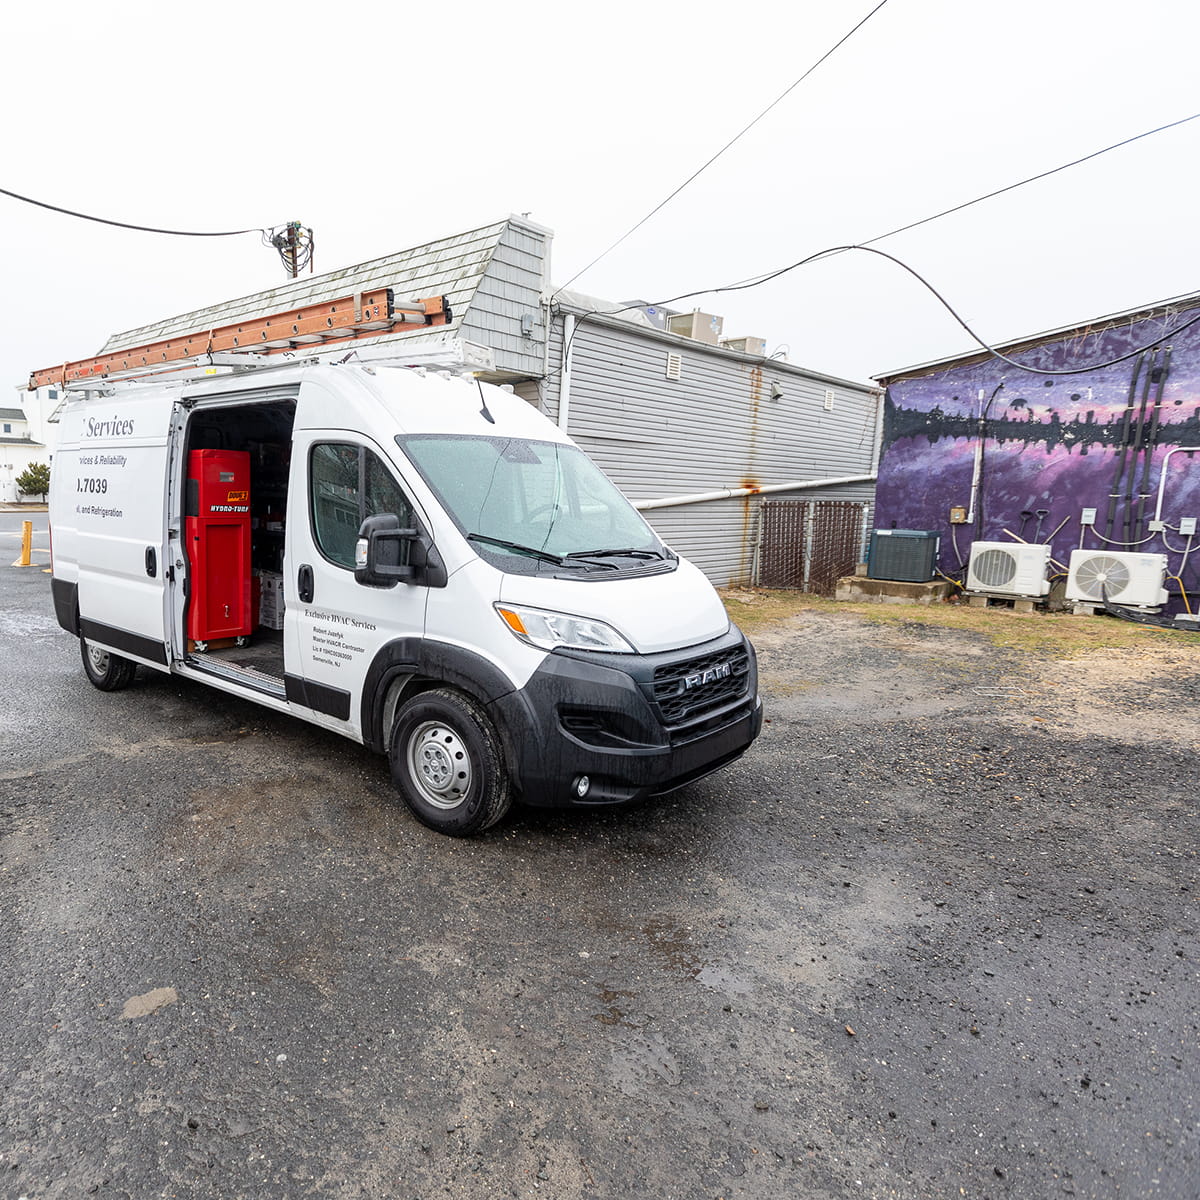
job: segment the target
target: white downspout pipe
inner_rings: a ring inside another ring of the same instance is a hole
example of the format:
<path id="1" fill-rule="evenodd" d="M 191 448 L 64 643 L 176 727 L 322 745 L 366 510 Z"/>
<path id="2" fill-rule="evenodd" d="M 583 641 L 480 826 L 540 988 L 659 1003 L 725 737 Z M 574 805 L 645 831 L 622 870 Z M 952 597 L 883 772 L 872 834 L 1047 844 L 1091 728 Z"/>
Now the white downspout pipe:
<path id="1" fill-rule="evenodd" d="M 565 434 L 568 430 L 570 403 L 571 375 L 571 362 L 573 354 L 573 338 L 576 325 L 576 316 L 568 312 L 564 318 L 557 420 L 557 425 Z"/>
<path id="2" fill-rule="evenodd" d="M 696 493 L 643 501 L 632 501 L 633 507 L 639 511 L 644 511 L 746 496 L 796 490 L 830 487 L 863 482 L 873 482 L 877 479 L 876 473 L 852 476 L 838 477 L 736 488 L 729 488 L 703 493 Z"/>

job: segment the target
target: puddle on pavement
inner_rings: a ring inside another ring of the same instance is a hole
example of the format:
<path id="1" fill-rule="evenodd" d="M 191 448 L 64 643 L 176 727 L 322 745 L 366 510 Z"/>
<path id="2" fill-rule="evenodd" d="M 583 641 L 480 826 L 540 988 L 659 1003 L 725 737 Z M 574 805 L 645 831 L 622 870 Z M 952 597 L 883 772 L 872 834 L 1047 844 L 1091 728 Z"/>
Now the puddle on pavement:
<path id="1" fill-rule="evenodd" d="M 661 1035 L 653 1033 L 633 1037 L 612 1053 L 611 1074 L 618 1088 L 627 1096 L 635 1096 L 649 1088 L 659 1085 L 675 1086 L 679 1084 L 682 1074 L 679 1063 Z"/>

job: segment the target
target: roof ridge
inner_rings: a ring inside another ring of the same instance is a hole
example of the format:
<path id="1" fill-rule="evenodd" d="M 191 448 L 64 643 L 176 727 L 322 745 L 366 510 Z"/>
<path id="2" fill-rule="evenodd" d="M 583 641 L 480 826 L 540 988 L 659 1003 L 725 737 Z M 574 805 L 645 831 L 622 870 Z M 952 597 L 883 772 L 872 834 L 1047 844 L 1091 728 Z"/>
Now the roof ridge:
<path id="1" fill-rule="evenodd" d="M 287 308 L 293 303 L 312 303 L 331 296 L 366 289 L 361 276 L 370 271 L 401 270 L 406 260 L 431 256 L 441 257 L 438 252 L 492 242 L 484 257 L 451 282 L 469 291 L 468 304 L 494 257 L 505 230 L 514 223 L 514 218 L 508 217 L 497 222 L 460 232 L 316 275 L 290 280 L 276 286 L 230 298 L 111 334 L 99 352 L 106 353 L 199 330 L 209 325 L 234 323 L 246 317 Z M 448 263 L 442 261 L 435 273 L 444 276 Z M 468 257 L 465 252 L 452 257 Z M 464 307 L 460 298 L 456 307 Z"/>

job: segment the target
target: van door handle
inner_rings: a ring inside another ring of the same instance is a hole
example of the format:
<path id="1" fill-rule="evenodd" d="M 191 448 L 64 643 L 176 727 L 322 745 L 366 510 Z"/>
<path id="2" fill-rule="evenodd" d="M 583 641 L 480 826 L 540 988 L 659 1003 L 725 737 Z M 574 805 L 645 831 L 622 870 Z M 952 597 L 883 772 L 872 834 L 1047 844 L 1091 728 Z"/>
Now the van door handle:
<path id="1" fill-rule="evenodd" d="M 152 546 L 148 546 L 145 551 L 145 570 L 148 577 L 154 578 L 157 574 L 157 560 L 156 549 Z"/>
<path id="2" fill-rule="evenodd" d="M 304 564 L 299 567 L 297 584 L 298 588 L 298 595 L 301 602 L 306 603 L 312 602 L 314 595 L 314 578 L 312 566 Z"/>

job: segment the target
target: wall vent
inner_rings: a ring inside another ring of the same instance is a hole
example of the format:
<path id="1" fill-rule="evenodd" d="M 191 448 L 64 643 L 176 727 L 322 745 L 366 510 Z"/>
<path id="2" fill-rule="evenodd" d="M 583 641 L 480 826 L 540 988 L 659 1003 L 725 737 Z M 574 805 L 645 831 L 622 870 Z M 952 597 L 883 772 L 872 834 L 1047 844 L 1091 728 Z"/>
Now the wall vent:
<path id="1" fill-rule="evenodd" d="M 680 354 L 676 353 L 668 353 L 666 357 L 666 365 L 665 374 L 667 379 L 677 380 L 681 379 L 682 358 Z"/>

